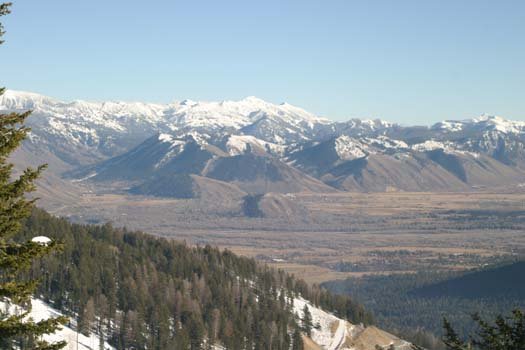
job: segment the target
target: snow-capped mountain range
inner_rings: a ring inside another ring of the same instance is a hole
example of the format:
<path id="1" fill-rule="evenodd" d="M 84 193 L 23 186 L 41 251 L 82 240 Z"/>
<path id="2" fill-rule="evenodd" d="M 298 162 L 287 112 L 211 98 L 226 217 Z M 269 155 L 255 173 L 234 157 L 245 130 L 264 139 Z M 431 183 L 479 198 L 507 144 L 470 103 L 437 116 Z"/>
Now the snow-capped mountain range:
<path id="1" fill-rule="evenodd" d="M 89 102 L 81 101 L 65 102 L 33 93 L 7 91 L 0 99 L 0 110 L 33 110 L 33 116 L 29 122 L 34 127 L 34 138 L 42 138 L 42 142 L 54 140 L 80 148 L 90 149 L 102 156 L 113 156 L 157 133 L 163 132 L 181 135 L 185 133 L 198 133 L 207 138 L 221 134 L 243 130 L 244 134 L 256 136 L 274 144 L 285 144 L 291 140 L 298 141 L 311 139 L 319 132 L 330 125 L 329 121 L 288 104 L 275 105 L 251 96 L 240 101 L 206 102 L 195 102 L 187 100 L 165 105 L 141 103 L 115 102 Z"/>
<path id="2" fill-rule="evenodd" d="M 379 191 L 393 188 L 403 190 L 463 190 L 481 186 L 490 186 L 525 182 L 525 122 L 507 120 L 500 117 L 484 115 L 469 120 L 443 121 L 430 127 L 414 126 L 407 127 L 379 120 L 365 120 L 353 119 L 346 122 L 333 122 L 286 103 L 276 105 L 251 96 L 240 101 L 200 102 L 186 100 L 163 105 L 137 102 L 66 102 L 33 93 L 8 91 L 0 99 L 0 112 L 33 110 L 27 122 L 32 128 L 30 139 L 24 146 L 24 160 L 37 158 L 50 163 L 56 172 L 81 179 L 146 181 L 156 177 L 169 178 L 170 174 L 189 174 L 237 184 L 248 192 L 317 190 L 323 191 L 327 189 Z M 287 182 L 295 182 L 292 190 Z M 277 187 L 267 184 L 280 182 Z"/>

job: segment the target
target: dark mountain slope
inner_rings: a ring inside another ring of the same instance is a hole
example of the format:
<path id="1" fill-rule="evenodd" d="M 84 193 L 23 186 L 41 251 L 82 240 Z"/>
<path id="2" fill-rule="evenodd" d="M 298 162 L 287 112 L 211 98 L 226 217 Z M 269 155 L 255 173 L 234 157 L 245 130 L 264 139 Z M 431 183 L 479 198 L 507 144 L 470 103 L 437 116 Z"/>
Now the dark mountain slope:
<path id="1" fill-rule="evenodd" d="M 79 178 L 88 178 L 94 181 L 131 181 L 144 180 L 152 176 L 158 177 L 175 174 L 199 174 L 205 167 L 208 161 L 218 154 L 223 155 L 222 151 L 212 146 L 202 145 L 190 136 L 185 138 L 177 139 L 169 135 L 161 134 L 150 138 L 128 152 L 95 165 L 68 174 L 68 176 Z"/>
<path id="2" fill-rule="evenodd" d="M 251 193 L 258 193 L 279 192 L 283 193 L 300 192 L 332 192 L 334 189 L 316 179 L 309 176 L 275 158 L 260 156 L 249 153 L 247 154 L 230 157 L 223 157 L 214 159 L 209 165 L 203 175 L 219 180 L 235 184 L 245 191 Z"/>
<path id="3" fill-rule="evenodd" d="M 456 177 L 462 181 L 467 183 L 467 175 L 465 170 L 463 166 L 463 162 L 461 160 L 457 155 L 445 153 L 443 149 L 438 149 L 426 152 L 427 157 L 431 160 L 436 163 Z"/>
<path id="4" fill-rule="evenodd" d="M 412 291 L 414 296 L 423 297 L 456 297 L 473 299 L 482 298 L 508 298 L 525 299 L 525 260 L 508 265 L 469 273 L 462 276 L 426 286 Z"/>
<path id="5" fill-rule="evenodd" d="M 130 193 L 159 196 L 171 196 L 177 198 L 195 198 L 193 179 L 186 175 L 198 175 L 216 180 L 215 184 L 226 188 L 225 183 L 229 183 L 234 193 L 239 188 L 243 191 L 253 193 L 279 192 L 283 193 L 296 192 L 330 192 L 334 189 L 290 166 L 279 159 L 268 154 L 256 154 L 249 148 L 242 154 L 232 156 L 206 140 L 196 139 L 191 135 L 180 139 L 167 134 L 161 134 L 147 140 L 137 147 L 126 153 L 93 166 L 69 173 L 70 177 L 97 182 L 112 182 L 121 187 L 130 182 L 132 186 Z"/>
<path id="6" fill-rule="evenodd" d="M 180 174 L 167 175 L 159 177 L 153 177 L 140 184 L 133 187 L 129 190 L 130 194 L 149 195 L 158 197 L 177 198 L 183 199 L 200 198 L 210 200 L 214 198 L 219 201 L 215 203 L 220 203 L 228 198 L 233 200 L 241 198 L 246 194 L 235 185 L 196 175 L 180 173 Z"/>
<path id="7" fill-rule="evenodd" d="M 285 195 L 277 193 L 269 193 L 263 194 L 247 195 L 243 197 L 242 208 L 243 214 L 248 217 L 282 218 L 292 221 L 303 220 L 307 220 L 309 214 L 307 209 L 291 200 Z"/>
<path id="8" fill-rule="evenodd" d="M 525 173 L 519 169 L 504 163 L 486 154 L 456 149 L 451 144 L 432 141 L 410 146 L 404 142 L 381 136 L 374 138 L 354 138 L 343 136 L 316 144 L 304 145 L 303 148 L 290 153 L 287 158 L 289 162 L 299 169 L 338 189 L 349 191 L 381 191 L 392 190 L 415 191 L 464 191 L 479 187 L 500 186 L 504 184 L 518 184 L 525 180 Z"/>
<path id="9" fill-rule="evenodd" d="M 397 190 L 412 191 L 433 190 L 438 191 L 467 190 L 469 186 L 445 169 L 430 160 L 423 155 L 418 155 L 414 157 L 398 158 L 385 155 L 373 155 L 366 158 L 362 158 L 345 162 L 329 170 L 321 179 L 325 182 L 337 188 L 349 191 L 378 191 Z"/>

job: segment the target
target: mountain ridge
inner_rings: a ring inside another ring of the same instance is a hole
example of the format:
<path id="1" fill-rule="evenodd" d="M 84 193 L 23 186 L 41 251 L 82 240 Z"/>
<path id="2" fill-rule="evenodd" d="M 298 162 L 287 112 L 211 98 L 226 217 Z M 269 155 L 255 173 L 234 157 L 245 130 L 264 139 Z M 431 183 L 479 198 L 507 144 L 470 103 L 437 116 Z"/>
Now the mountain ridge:
<path id="1" fill-rule="evenodd" d="M 0 100 L 0 111 L 32 109 L 33 113 L 27 121 L 33 132 L 22 148 L 20 159 L 41 159 L 52 163 L 58 176 L 68 175 L 78 181 L 120 180 L 151 181 L 140 189 L 152 188 L 151 179 L 169 179 L 169 175 L 192 174 L 231 183 L 250 193 L 313 191 L 383 191 L 387 190 L 416 191 L 463 191 L 504 184 L 517 185 L 525 182 L 525 122 L 507 120 L 501 117 L 485 115 L 467 120 L 446 120 L 430 126 L 406 126 L 381 120 L 351 119 L 345 122 L 331 121 L 286 103 L 273 104 L 252 96 L 238 101 L 202 102 L 187 100 L 164 105 L 135 102 L 91 102 L 81 101 L 65 102 L 34 93 L 8 91 Z M 276 182 L 275 172 L 264 174 L 265 164 L 289 175 L 286 182 L 273 187 L 266 184 Z M 246 178 L 249 167 L 257 174 Z"/>

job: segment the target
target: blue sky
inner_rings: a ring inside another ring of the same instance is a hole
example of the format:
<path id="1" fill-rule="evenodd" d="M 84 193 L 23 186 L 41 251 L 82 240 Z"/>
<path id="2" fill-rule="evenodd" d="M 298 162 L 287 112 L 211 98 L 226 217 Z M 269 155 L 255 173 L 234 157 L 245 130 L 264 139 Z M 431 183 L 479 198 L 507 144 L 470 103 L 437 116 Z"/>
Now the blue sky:
<path id="1" fill-rule="evenodd" d="M 332 119 L 340 120 L 352 117 L 378 117 L 407 124 L 427 124 L 444 119 L 463 119 L 485 113 L 497 114 L 512 119 L 525 119 L 525 1 L 491 0 L 299 0 L 185 0 L 122 1 L 14 0 L 13 13 L 2 20 L 7 31 L 5 44 L 0 47 L 0 84 L 12 89 L 33 91 L 64 99 L 104 100 L 109 99 L 167 102 L 188 98 L 196 100 L 238 99 L 252 95 L 277 103 L 286 101 Z"/>

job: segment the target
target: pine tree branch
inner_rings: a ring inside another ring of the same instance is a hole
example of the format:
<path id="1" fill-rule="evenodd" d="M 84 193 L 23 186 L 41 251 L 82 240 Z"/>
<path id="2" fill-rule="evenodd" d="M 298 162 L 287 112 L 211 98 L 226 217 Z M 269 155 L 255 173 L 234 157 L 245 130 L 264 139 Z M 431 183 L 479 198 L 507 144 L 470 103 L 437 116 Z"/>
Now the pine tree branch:
<path id="1" fill-rule="evenodd" d="M 466 344 L 460 339 L 458 335 L 455 331 L 452 326 L 446 318 L 444 318 L 443 321 L 444 334 L 443 341 L 449 350 L 467 350 L 468 348 Z"/>
<path id="2" fill-rule="evenodd" d="M 10 13 L 10 6 L 13 4 L 11 3 L 4 3 L 0 4 L 0 17 L 6 15 Z M 1 38 L 5 33 L 5 32 L 1 23 L 0 22 L 0 45 L 5 42 L 1 39 Z"/>
<path id="3" fill-rule="evenodd" d="M 26 313 L 21 315 L 17 315 L 11 316 L 3 320 L 0 320 L 0 337 L 12 338 L 30 333 L 32 336 L 37 337 L 54 332 L 67 323 L 68 319 L 67 317 L 62 316 L 46 319 L 35 323 L 32 319 L 22 322 L 27 317 Z"/>

